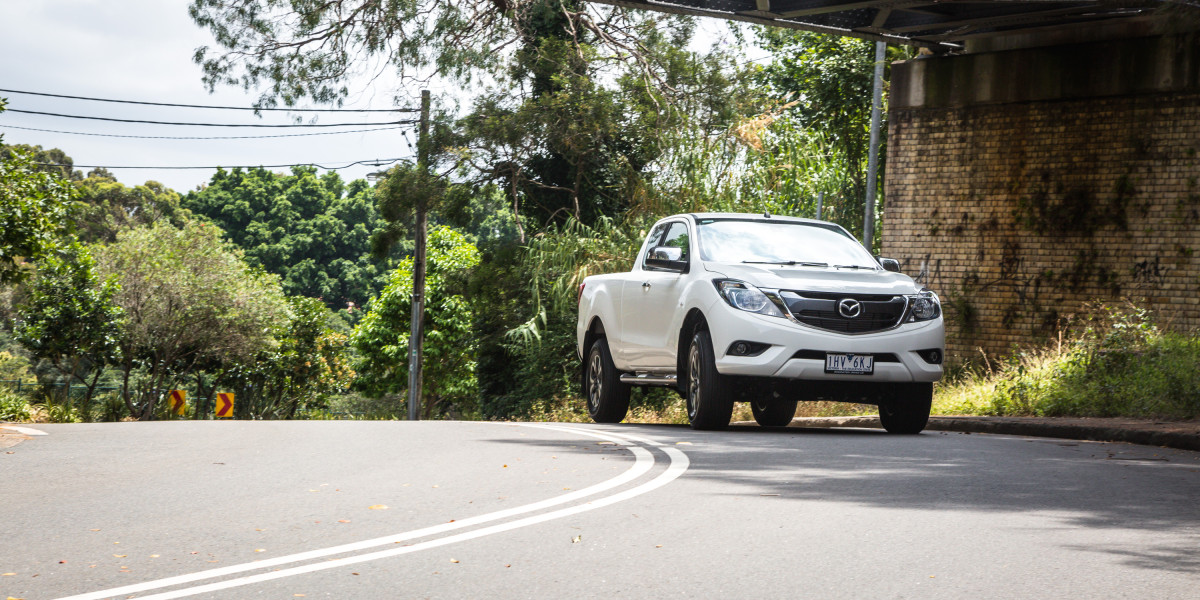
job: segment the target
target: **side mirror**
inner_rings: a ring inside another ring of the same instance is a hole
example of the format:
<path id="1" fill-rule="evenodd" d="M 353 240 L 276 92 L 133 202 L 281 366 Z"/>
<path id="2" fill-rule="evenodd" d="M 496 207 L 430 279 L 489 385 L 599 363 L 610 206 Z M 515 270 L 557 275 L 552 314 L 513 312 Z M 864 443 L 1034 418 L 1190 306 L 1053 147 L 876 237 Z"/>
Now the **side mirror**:
<path id="1" fill-rule="evenodd" d="M 646 265 L 654 268 L 684 273 L 688 272 L 689 262 L 683 259 L 683 249 L 671 246 L 658 246 L 651 249 L 645 261 Z"/>
<path id="2" fill-rule="evenodd" d="M 899 263 L 896 259 L 888 258 L 878 258 L 879 261 L 884 270 L 892 272 L 900 273 L 901 272 Z"/>

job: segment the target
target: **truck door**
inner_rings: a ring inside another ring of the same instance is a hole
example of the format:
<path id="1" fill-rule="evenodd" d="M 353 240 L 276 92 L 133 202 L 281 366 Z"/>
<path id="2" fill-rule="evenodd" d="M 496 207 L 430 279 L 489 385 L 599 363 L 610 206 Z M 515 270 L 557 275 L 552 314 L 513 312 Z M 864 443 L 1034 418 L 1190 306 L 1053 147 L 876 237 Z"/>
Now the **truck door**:
<path id="1" fill-rule="evenodd" d="M 630 367 L 638 370 L 671 371 L 675 370 L 676 338 L 672 331 L 684 282 L 684 273 L 651 268 L 644 261 L 655 246 L 668 246 L 680 248 L 683 252 L 683 260 L 690 260 L 690 238 L 685 221 L 670 222 L 660 238 L 651 241 L 639 259 L 641 268 L 630 273 L 630 278 L 623 283 L 622 302 L 622 325 L 625 329 L 625 360 Z"/>

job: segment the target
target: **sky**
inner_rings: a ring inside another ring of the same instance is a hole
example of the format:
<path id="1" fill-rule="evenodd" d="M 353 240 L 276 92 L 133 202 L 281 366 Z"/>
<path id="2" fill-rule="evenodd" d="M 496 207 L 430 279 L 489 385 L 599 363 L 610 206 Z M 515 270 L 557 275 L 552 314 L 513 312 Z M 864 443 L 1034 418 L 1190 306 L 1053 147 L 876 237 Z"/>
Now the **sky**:
<path id="1" fill-rule="evenodd" d="M 0 89 L 97 98 L 185 104 L 251 107 L 259 94 L 224 85 L 210 94 L 201 81 L 202 71 L 191 59 L 198 46 L 215 46 L 209 33 L 194 24 L 187 13 L 188 0 L 5 0 L 0 18 Z M 126 186 L 156 180 L 184 194 L 209 181 L 215 169 L 178 170 L 113 168 L 136 166 L 211 166 L 317 164 L 335 167 L 359 161 L 413 158 L 417 126 L 385 131 L 265 139 L 209 140 L 148 139 L 79 134 L 188 137 L 272 135 L 328 131 L 324 129 L 230 128 L 171 126 L 74 119 L 8 112 L 0 113 L 0 133 L 7 144 L 27 144 L 61 149 L 79 165 L 105 166 Z M 311 117 L 313 113 L 263 113 L 261 119 L 250 112 L 159 107 L 72 100 L 0 91 L 11 109 L 114 118 L 182 122 L 283 124 L 295 116 Z M 349 83 L 351 95 L 342 108 L 393 109 L 393 97 L 401 96 L 405 108 L 419 107 L 419 89 L 407 90 L 386 73 L 378 77 L 363 76 Z M 407 113 L 325 113 L 317 116 L 316 123 L 373 122 L 413 118 Z M 709 45 L 724 26 L 715 20 L 709 20 L 693 46 Z M 360 165 L 338 171 L 347 181 L 387 167 Z M 465 92 L 434 84 L 434 99 Z M 373 129 L 366 126 L 328 129 Z"/>
<path id="2" fill-rule="evenodd" d="M 227 86 L 209 93 L 201 82 L 202 69 L 191 60 L 196 47 L 213 44 L 211 36 L 191 21 L 185 0 L 5 0 L 0 16 L 0 85 L 1 89 L 101 98 L 201 105 L 252 106 L 258 94 Z M 407 140 L 398 129 L 367 133 L 245 140 L 175 140 L 104 137 L 24 130 L 16 127 L 85 133 L 150 136 L 236 136 L 318 132 L 324 129 L 225 128 L 168 126 L 83 120 L 6 112 L 0 114 L 0 131 L 5 143 L 61 148 L 79 165 L 120 166 L 165 166 L 266 165 L 308 163 L 336 166 L 362 160 L 412 158 L 416 126 L 408 126 Z M 260 118 L 247 111 L 183 109 L 68 100 L 0 91 L 11 109 L 116 118 L 181 122 L 239 123 L 290 123 L 289 116 L 308 116 L 312 113 L 266 113 Z M 123 184 L 136 185 L 152 179 L 184 193 L 208 181 L 215 170 L 110 169 Z M 343 108 L 393 108 L 392 98 L 400 87 L 392 77 L 363 78 L 351 84 L 351 96 Z M 398 113 L 327 113 L 318 115 L 316 123 L 392 121 L 416 116 Z M 339 171 L 347 181 L 383 168 L 363 165 Z M 419 107 L 419 91 L 413 91 L 410 107 Z M 373 127 L 348 127 L 335 129 L 369 129 Z"/>

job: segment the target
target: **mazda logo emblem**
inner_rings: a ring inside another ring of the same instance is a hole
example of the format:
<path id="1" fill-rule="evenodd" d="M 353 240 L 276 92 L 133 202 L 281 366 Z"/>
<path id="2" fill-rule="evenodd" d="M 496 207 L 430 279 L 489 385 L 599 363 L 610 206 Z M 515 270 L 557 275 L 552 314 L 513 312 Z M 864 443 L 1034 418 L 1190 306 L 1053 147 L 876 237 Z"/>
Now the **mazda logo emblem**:
<path id="1" fill-rule="evenodd" d="M 851 319 L 859 317 L 862 311 L 862 306 L 860 301 L 850 298 L 840 300 L 837 305 L 838 312 L 843 318 Z"/>

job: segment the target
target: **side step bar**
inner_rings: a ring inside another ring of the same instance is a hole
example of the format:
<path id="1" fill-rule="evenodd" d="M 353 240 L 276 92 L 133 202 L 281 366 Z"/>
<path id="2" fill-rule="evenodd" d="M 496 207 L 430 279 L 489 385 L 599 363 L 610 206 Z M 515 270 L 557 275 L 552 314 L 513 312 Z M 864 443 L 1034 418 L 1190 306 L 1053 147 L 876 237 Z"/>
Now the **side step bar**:
<path id="1" fill-rule="evenodd" d="M 661 386 L 674 386 L 677 382 L 677 377 L 673 375 L 656 375 L 642 374 L 638 375 L 630 374 L 621 374 L 620 379 L 621 383 L 636 385 Z"/>

